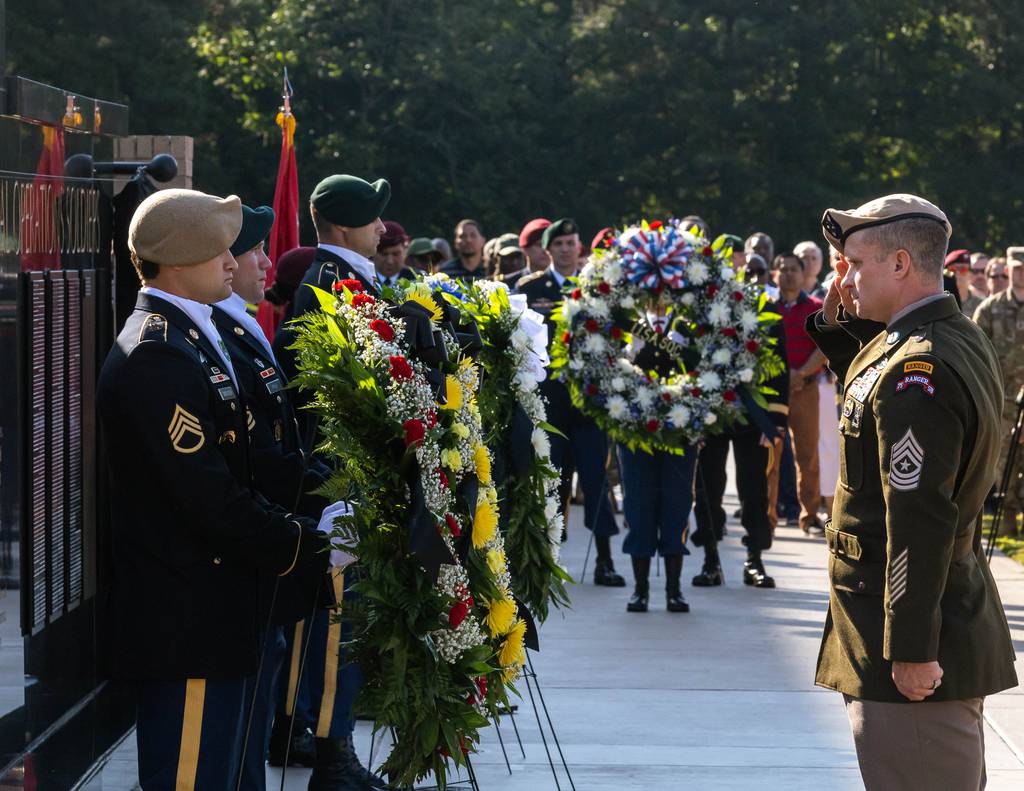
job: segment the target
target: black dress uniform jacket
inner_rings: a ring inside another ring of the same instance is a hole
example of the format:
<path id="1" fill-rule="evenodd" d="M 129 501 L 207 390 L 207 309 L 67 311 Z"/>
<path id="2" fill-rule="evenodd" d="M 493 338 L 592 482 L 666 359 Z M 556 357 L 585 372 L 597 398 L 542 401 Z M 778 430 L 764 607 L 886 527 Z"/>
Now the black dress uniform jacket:
<path id="1" fill-rule="evenodd" d="M 872 337 L 878 326 L 855 319 L 837 326 L 825 324 L 820 311 L 808 319 L 807 329 L 845 386 L 841 421 L 840 480 L 826 537 L 829 550 L 830 600 L 815 682 L 863 700 L 907 703 L 891 679 L 892 662 L 938 661 L 944 670 L 941 686 L 926 701 L 962 700 L 987 695 L 1015 686 L 1014 654 L 1005 615 L 981 545 L 981 517 L 984 500 L 995 479 L 1000 439 L 1001 376 L 991 343 L 974 323 L 961 314 L 950 294 L 917 307 Z"/>
<path id="2" fill-rule="evenodd" d="M 111 479 L 113 580 L 110 596 L 112 628 L 111 671 L 116 677 L 139 680 L 175 680 L 187 678 L 239 678 L 255 673 L 258 657 L 258 574 L 265 573 L 320 581 L 327 568 L 326 540 L 310 520 L 292 516 L 269 504 L 251 489 L 247 409 L 207 338 L 184 312 L 160 297 L 142 294 L 103 366 L 98 385 L 98 409 Z"/>

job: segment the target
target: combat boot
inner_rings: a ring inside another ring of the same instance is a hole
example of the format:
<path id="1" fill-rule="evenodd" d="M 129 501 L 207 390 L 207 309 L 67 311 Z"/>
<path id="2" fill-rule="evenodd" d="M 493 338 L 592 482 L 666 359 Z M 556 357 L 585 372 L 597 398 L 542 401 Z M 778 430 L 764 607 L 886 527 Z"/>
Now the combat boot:
<path id="1" fill-rule="evenodd" d="M 308 791 L 386 791 L 391 788 L 385 781 L 362 766 L 355 752 L 351 735 L 338 739 L 316 738 L 316 760 L 308 786 Z"/>
<path id="2" fill-rule="evenodd" d="M 617 573 L 610 558 L 603 558 L 599 557 L 596 561 L 594 575 L 594 584 L 599 586 L 616 587 L 625 587 L 626 583 L 624 577 Z"/>
<path id="3" fill-rule="evenodd" d="M 699 574 L 694 576 L 692 580 L 692 585 L 696 587 L 708 587 L 719 586 L 723 584 L 723 576 L 721 568 L 718 564 L 711 566 L 705 564 Z"/>
<path id="4" fill-rule="evenodd" d="M 627 612 L 647 612 L 649 600 L 649 573 L 652 559 L 645 557 L 632 556 L 632 564 L 635 581 L 635 589 L 627 605 Z"/>
<path id="5" fill-rule="evenodd" d="M 744 564 L 743 578 L 744 584 L 760 588 L 775 588 L 775 582 L 773 578 L 767 574 L 765 570 L 759 554 L 748 557 Z"/>
<path id="6" fill-rule="evenodd" d="M 287 754 L 287 766 L 292 767 L 313 767 L 315 762 L 315 739 L 311 729 L 297 722 L 292 726 L 292 718 L 284 716 L 277 716 L 274 722 L 269 745 L 268 762 L 271 766 L 277 767 L 284 766 Z M 291 730 L 291 738 L 289 746 L 289 730 Z"/>
<path id="7" fill-rule="evenodd" d="M 681 592 L 681 575 L 683 563 L 683 554 L 664 556 L 666 579 L 666 608 L 668 612 L 679 613 L 686 613 L 690 611 L 689 605 L 685 600 Z"/>

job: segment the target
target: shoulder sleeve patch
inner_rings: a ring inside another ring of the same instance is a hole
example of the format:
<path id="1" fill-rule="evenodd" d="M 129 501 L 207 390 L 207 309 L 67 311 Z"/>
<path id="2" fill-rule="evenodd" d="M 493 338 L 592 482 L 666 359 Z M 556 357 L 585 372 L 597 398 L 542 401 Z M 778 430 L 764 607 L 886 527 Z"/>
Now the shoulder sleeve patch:
<path id="1" fill-rule="evenodd" d="M 200 421 L 192 414 L 183 408 L 180 404 L 176 404 L 175 409 L 168 427 L 168 433 L 174 450 L 183 454 L 191 454 L 202 448 L 205 443 L 205 437 Z"/>
<path id="2" fill-rule="evenodd" d="M 164 316 L 157 314 L 151 314 L 146 320 L 141 327 L 138 339 L 138 343 L 145 341 L 167 341 L 168 324 Z"/>

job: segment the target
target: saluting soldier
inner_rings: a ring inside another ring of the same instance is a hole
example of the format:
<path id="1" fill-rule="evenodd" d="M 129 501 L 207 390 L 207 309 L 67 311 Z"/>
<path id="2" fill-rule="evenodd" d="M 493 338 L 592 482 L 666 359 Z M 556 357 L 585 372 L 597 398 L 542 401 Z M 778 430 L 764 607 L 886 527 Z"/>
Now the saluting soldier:
<path id="1" fill-rule="evenodd" d="M 262 573 L 316 585 L 328 566 L 327 542 L 314 521 L 276 509 L 253 491 L 248 455 L 249 431 L 245 398 L 239 393 L 235 371 L 211 315 L 210 304 L 229 296 L 236 263 L 229 251 L 242 223 L 238 197 L 222 199 L 190 190 L 171 189 L 155 193 L 140 204 L 129 228 L 129 247 L 142 284 L 135 307 L 104 363 L 98 386 L 98 411 L 111 481 L 113 573 L 111 599 L 113 676 L 133 682 L 138 696 L 137 727 L 140 784 L 148 790 L 182 788 L 222 789 L 235 787 L 243 739 L 246 679 L 256 673 L 259 641 L 258 576 Z"/>
<path id="2" fill-rule="evenodd" d="M 981 789 L 985 779 L 982 711 L 984 696 L 1015 686 L 1014 653 L 1000 599 L 981 547 L 981 509 L 997 472 L 1003 392 L 996 354 L 983 332 L 959 311 L 954 296 L 942 292 L 942 267 L 952 227 L 941 209 L 920 197 L 902 194 L 881 197 L 850 211 L 827 209 L 822 220 L 825 238 L 842 256 L 822 310 L 808 318 L 808 329 L 846 387 L 841 422 L 841 473 L 828 531 L 830 599 L 815 683 L 844 693 L 864 784 L 871 791 L 930 788 Z M 868 321 L 886 324 L 880 333 Z"/>
<path id="3" fill-rule="evenodd" d="M 334 620 L 329 606 L 345 599 L 346 571 L 334 568 L 326 581 L 331 591 L 325 605 L 317 609 L 311 622 L 307 620 L 315 601 L 304 591 L 278 585 L 260 685 L 256 695 L 251 737 L 246 752 L 246 788 L 263 788 L 264 766 L 276 697 L 281 697 L 283 716 L 278 728 L 286 745 L 289 728 L 293 734 L 289 763 L 313 764 L 310 789 L 386 788 L 386 784 L 361 765 L 352 745 L 352 706 L 361 681 L 360 669 L 346 662 L 342 646 L 350 637 L 351 626 Z M 274 220 L 273 210 L 265 206 L 254 209 L 243 205 L 243 226 L 232 248 L 238 263 L 231 297 L 214 305 L 213 317 L 226 342 L 241 386 L 250 404 L 253 467 L 256 486 L 267 497 L 282 506 L 319 519 L 329 503 L 314 492 L 328 477 L 330 470 L 317 458 L 305 458 L 286 380 L 264 331 L 246 309 L 246 304 L 257 304 L 263 298 L 265 279 L 270 263 L 264 248 Z M 307 629 L 310 643 L 300 678 L 299 667 Z M 288 721 L 294 714 L 297 722 L 293 727 Z M 287 673 L 280 672 L 287 658 Z M 325 673 L 333 677 L 325 683 Z"/>
<path id="4" fill-rule="evenodd" d="M 584 524 L 593 532 L 597 554 L 594 577 L 595 584 L 616 587 L 625 587 L 625 579 L 615 571 L 609 539 L 619 531 L 612 509 L 605 465 L 608 452 L 607 437 L 594 421 L 573 405 L 568 389 L 563 382 L 549 377 L 539 385 L 548 403 L 548 421 L 562 434 L 550 434 L 552 463 L 564 474 L 570 455 L 579 475 L 584 497 Z M 569 278 L 577 275 L 579 243 L 578 227 L 572 219 L 562 218 L 544 228 L 541 241 L 553 261 L 547 269 L 524 276 L 518 282 L 516 291 L 526 295 L 528 306 L 544 316 L 553 332 L 550 316 L 555 307 L 563 298 L 562 290 Z"/>

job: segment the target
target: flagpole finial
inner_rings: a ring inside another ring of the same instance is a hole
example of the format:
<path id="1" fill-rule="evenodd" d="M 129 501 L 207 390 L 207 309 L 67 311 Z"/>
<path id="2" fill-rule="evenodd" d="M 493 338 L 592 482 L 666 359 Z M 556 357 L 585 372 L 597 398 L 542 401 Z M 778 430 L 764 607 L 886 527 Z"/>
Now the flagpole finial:
<path id="1" fill-rule="evenodd" d="M 283 104 L 280 111 L 287 117 L 291 116 L 291 99 L 293 95 L 293 89 L 288 77 L 288 69 L 284 66 L 283 73 L 282 92 Z"/>

